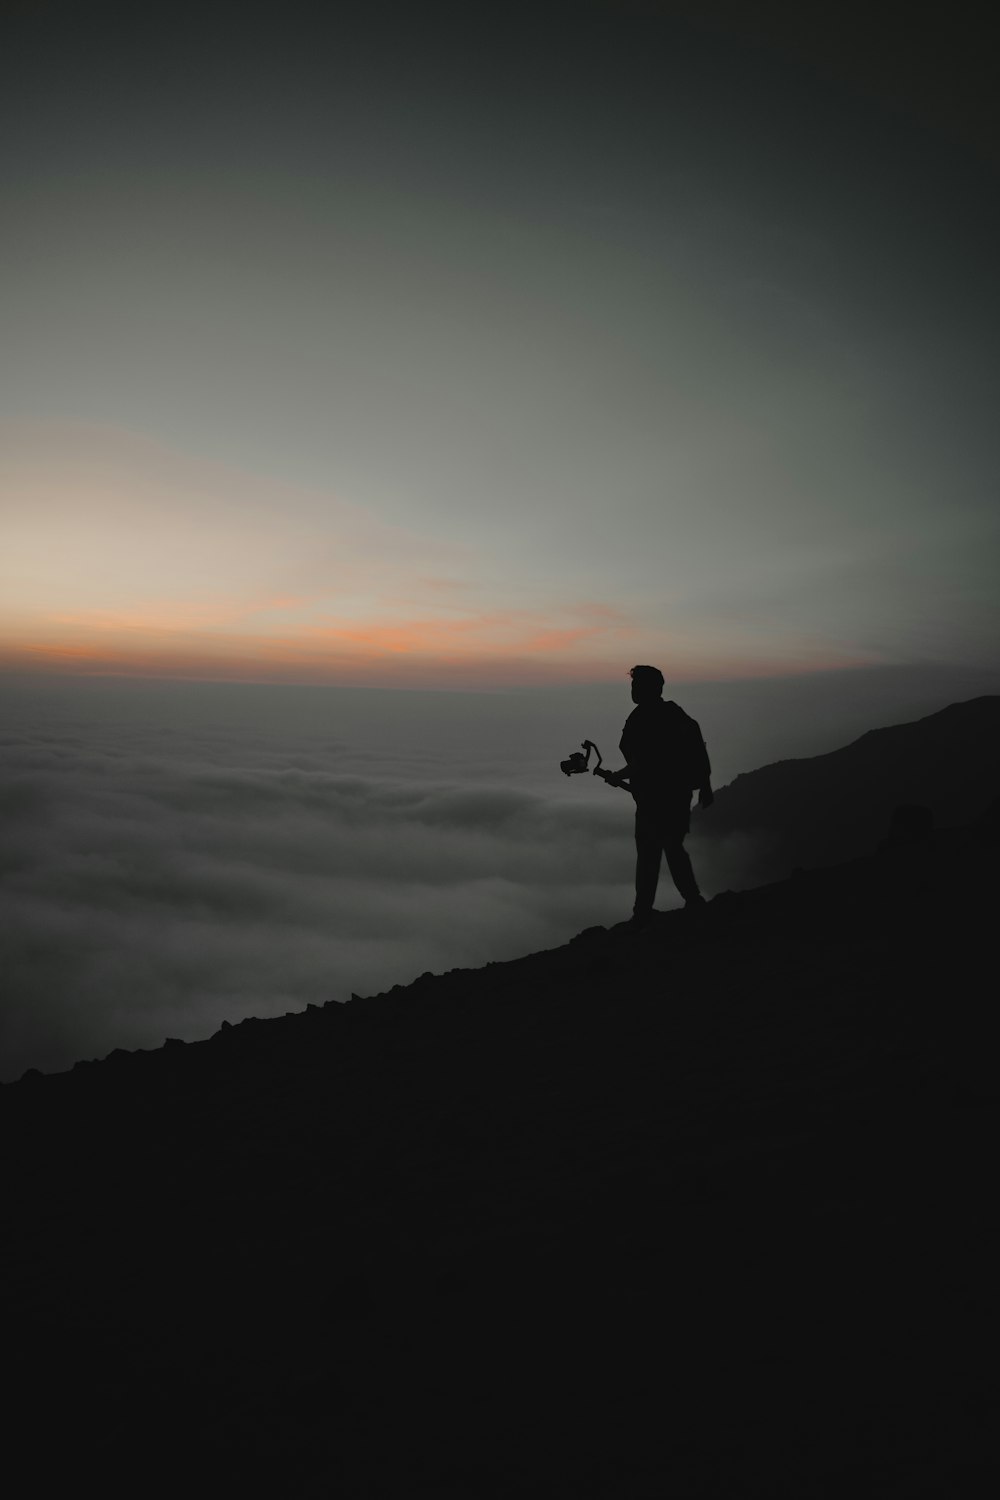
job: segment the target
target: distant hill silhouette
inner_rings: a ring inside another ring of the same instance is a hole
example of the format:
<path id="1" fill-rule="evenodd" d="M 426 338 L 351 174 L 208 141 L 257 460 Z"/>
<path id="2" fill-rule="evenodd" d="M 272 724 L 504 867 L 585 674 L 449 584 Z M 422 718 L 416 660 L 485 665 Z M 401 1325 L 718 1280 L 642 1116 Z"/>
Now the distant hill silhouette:
<path id="1" fill-rule="evenodd" d="M 919 804 L 929 809 L 936 827 L 956 826 L 978 816 L 1000 791 L 1000 696 L 987 696 L 952 705 L 919 721 L 870 731 L 843 748 L 817 757 L 781 761 L 739 776 L 718 791 L 713 808 L 697 821 L 698 836 L 720 847 L 733 835 L 748 836 L 729 856 L 722 855 L 714 870 L 724 883 L 738 886 L 780 879 L 796 867 L 824 867 L 869 851 L 898 804 Z"/>
<path id="2" fill-rule="evenodd" d="M 50 1494 L 90 1485 L 106 1496 L 454 1497 L 458 1500 L 641 1500 L 645 1497 L 892 1500 L 979 1495 L 992 1444 L 984 1373 L 995 1361 L 982 1315 L 996 1274 L 985 1228 L 993 1193 L 992 939 L 1000 850 L 996 812 L 977 823 L 748 892 L 721 895 L 700 913 L 664 913 L 640 936 L 594 928 L 561 948 L 479 970 L 430 975 L 383 995 L 223 1029 L 207 1042 L 126 1054 L 0 1088 L 0 1127 L 6 1147 L 1 1323 L 7 1376 L 5 1472 L 27 1459 L 33 1487 Z M 841 753 L 879 765 L 889 764 L 878 734 Z"/>

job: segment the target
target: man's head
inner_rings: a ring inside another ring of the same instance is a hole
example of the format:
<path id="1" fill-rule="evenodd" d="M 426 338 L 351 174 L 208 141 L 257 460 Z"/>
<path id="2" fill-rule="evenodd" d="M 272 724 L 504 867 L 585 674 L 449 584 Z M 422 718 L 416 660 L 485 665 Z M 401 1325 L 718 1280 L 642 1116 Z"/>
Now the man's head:
<path id="1" fill-rule="evenodd" d="M 632 700 L 637 704 L 654 701 L 661 697 L 664 684 L 663 674 L 656 668 L 648 665 L 636 665 L 629 671 L 632 682 L 631 691 Z"/>

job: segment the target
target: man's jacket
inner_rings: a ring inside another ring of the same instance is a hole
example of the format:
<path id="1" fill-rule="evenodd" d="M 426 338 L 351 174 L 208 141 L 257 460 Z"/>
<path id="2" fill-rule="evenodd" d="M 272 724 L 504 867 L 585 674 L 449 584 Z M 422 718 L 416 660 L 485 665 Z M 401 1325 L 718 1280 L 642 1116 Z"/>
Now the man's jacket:
<path id="1" fill-rule="evenodd" d="M 675 701 L 658 699 L 653 702 L 637 705 L 626 721 L 620 743 L 620 749 L 630 769 L 630 788 L 637 799 L 690 792 L 707 784 L 711 776 L 710 762 L 698 723 L 684 712 Z"/>

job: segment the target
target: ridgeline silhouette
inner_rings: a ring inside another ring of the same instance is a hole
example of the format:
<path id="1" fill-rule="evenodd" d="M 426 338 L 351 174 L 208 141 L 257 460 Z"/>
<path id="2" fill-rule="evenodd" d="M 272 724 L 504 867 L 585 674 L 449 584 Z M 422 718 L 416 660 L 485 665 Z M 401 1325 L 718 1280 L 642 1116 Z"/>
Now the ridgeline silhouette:
<path id="1" fill-rule="evenodd" d="M 1000 810 L 995 802 L 974 824 L 942 830 L 920 806 L 880 819 L 844 866 L 801 872 L 773 885 L 716 897 L 703 911 L 659 914 L 642 934 L 592 928 L 563 947 L 507 963 L 422 978 L 382 995 L 222 1029 L 209 1041 L 111 1057 L 0 1089 L 7 1163 L 3 1326 L 8 1366 L 18 1380 L 7 1469 L 25 1447 L 39 1489 L 91 1482 L 105 1495 L 477 1497 L 903 1497 L 976 1495 L 990 1440 L 983 1372 L 992 1363 L 980 1307 L 995 1274 L 984 1231 L 992 1174 L 990 1027 Z"/>
<path id="2" fill-rule="evenodd" d="M 749 847 L 720 863 L 726 883 L 761 883 L 782 878 L 791 868 L 829 865 L 846 860 L 870 845 L 873 829 L 884 827 L 895 805 L 914 804 L 927 807 L 936 826 L 954 826 L 970 821 L 983 812 L 996 795 L 1000 757 L 1000 696 L 984 696 L 948 707 L 917 721 L 870 731 L 851 744 L 824 755 L 775 763 L 739 776 L 717 792 L 711 818 L 699 823 L 699 835 L 709 844 L 723 845 L 732 834 L 747 836 Z"/>

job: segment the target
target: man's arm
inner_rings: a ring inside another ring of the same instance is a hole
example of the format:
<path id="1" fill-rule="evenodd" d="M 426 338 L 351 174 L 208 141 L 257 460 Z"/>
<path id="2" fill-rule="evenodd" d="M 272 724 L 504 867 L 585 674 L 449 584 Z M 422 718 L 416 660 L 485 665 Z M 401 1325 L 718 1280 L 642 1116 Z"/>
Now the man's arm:
<path id="1" fill-rule="evenodd" d="M 696 721 L 691 720 L 697 740 L 695 763 L 696 767 L 698 798 L 698 804 L 702 809 L 711 806 L 714 800 L 714 795 L 711 785 L 711 767 L 706 745 L 699 726 Z"/>

